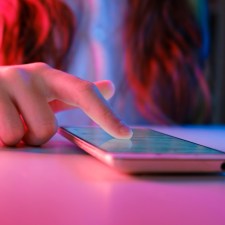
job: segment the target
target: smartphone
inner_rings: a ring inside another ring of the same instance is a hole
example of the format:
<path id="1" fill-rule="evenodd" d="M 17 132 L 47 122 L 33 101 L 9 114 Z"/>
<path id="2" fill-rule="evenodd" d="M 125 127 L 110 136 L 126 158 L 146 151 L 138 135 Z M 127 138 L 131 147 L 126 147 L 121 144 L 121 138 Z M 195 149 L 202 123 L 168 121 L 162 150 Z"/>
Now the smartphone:
<path id="1" fill-rule="evenodd" d="M 85 151 L 97 159 L 111 167 L 122 172 L 135 174 L 142 173 L 194 173 L 225 172 L 225 154 L 221 151 L 187 141 L 147 128 L 133 128 L 133 136 L 130 140 L 116 139 L 112 137 L 100 128 L 96 127 L 59 127 L 59 133 Z"/>

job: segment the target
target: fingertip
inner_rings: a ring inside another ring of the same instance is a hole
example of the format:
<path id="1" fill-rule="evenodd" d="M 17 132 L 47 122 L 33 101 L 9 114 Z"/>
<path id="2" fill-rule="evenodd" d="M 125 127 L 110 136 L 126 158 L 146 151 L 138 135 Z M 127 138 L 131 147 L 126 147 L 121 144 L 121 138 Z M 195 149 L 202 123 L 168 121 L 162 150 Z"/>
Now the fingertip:
<path id="1" fill-rule="evenodd" d="M 117 128 L 116 132 L 110 132 L 112 136 L 113 136 L 118 139 L 131 139 L 133 135 L 133 132 L 131 128 L 123 122 L 120 122 L 118 129 Z"/>
<path id="2" fill-rule="evenodd" d="M 122 127 L 120 131 L 122 138 L 120 139 L 131 139 L 133 135 L 133 133 L 132 129 L 127 127 L 123 127 L 123 129 Z"/>
<path id="3" fill-rule="evenodd" d="M 96 84 L 96 85 L 101 94 L 103 95 L 105 99 L 109 99 L 114 95 L 115 91 L 115 86 L 111 81 L 107 80 L 102 80 L 94 83 Z"/>
<path id="4" fill-rule="evenodd" d="M 120 139 L 131 139 L 133 135 L 133 132 L 131 128 L 122 122 L 121 121 L 121 126 L 119 131 L 121 136 Z"/>

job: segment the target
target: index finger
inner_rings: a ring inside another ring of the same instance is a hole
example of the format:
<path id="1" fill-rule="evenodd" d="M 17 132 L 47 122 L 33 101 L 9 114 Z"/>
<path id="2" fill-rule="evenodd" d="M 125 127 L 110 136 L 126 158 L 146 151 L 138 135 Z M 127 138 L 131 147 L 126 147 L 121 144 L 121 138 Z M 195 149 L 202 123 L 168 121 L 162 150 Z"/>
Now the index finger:
<path id="1" fill-rule="evenodd" d="M 56 71 L 52 80 L 48 81 L 48 85 L 51 91 L 52 97 L 64 102 L 68 104 L 76 106 L 80 108 L 94 121 L 107 132 L 111 135 L 117 138 L 131 138 L 132 134 L 132 130 L 126 125 L 115 115 L 107 102 L 100 93 L 96 86 L 92 83 L 81 79 L 77 77 L 73 76 L 57 70 L 53 70 Z"/>

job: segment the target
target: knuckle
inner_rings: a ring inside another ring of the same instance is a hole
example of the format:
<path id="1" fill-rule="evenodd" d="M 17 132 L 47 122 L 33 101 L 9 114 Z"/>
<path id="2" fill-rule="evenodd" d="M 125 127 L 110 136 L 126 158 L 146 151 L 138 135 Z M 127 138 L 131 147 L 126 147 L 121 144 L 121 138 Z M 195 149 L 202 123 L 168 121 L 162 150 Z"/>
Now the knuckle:
<path id="1" fill-rule="evenodd" d="M 91 98 L 89 97 L 96 94 L 96 90 L 95 90 L 96 88 L 94 84 L 88 81 L 83 80 L 79 82 L 76 86 L 76 103 L 79 107 L 80 106 L 82 105 L 84 108 L 84 99 L 88 100 L 89 99 Z"/>
<path id="2" fill-rule="evenodd" d="M 96 91 L 96 86 L 91 82 L 84 80 L 82 81 L 81 81 L 78 87 L 78 91 L 81 93 L 88 92 L 92 92 Z"/>
<path id="3" fill-rule="evenodd" d="M 34 62 L 36 63 L 23 64 L 21 65 L 5 66 L 1 69 L 3 75 L 6 75 L 6 77 L 13 76 L 20 77 L 22 74 L 22 78 L 24 75 L 31 76 L 33 74 L 39 73 L 48 69 L 51 68 L 49 65 L 43 62 Z"/>
<path id="4" fill-rule="evenodd" d="M 22 71 L 21 72 L 22 68 L 15 66 L 3 66 L 5 67 L 1 68 L 1 77 L 6 78 L 10 78 L 12 77 L 13 79 L 17 77 L 19 76 L 17 75 L 20 75 Z"/>
<path id="5" fill-rule="evenodd" d="M 102 116 L 105 120 L 109 121 L 107 120 L 112 120 L 113 117 L 114 119 L 113 112 L 109 109 L 104 109 L 102 112 Z"/>
<path id="6" fill-rule="evenodd" d="M 17 127 L 17 128 L 11 130 L 5 131 L 2 135 L 1 139 L 4 144 L 8 146 L 14 146 L 19 143 L 22 139 L 24 135 L 24 130 L 21 126 L 21 128 Z"/>
<path id="7" fill-rule="evenodd" d="M 40 125 L 35 129 L 33 130 L 32 139 L 30 139 L 29 144 L 36 145 L 40 145 L 44 143 L 50 139 L 57 131 L 57 126 L 54 119 L 54 123 L 53 121 L 49 121 Z"/>
<path id="8" fill-rule="evenodd" d="M 9 87 L 16 84 L 17 86 L 23 84 L 30 83 L 32 79 L 32 77 L 31 75 L 26 69 L 19 66 L 10 66 L 6 67 L 1 70 L 1 74 L 0 76 L 6 83 Z"/>
<path id="9" fill-rule="evenodd" d="M 76 91 L 77 97 L 76 101 L 77 105 L 82 106 L 80 105 L 84 106 L 85 105 L 84 103 L 84 99 L 88 101 L 90 98 L 91 100 L 93 95 L 94 97 L 97 93 L 97 87 L 92 83 L 88 81 L 83 81 L 77 86 Z"/>
<path id="10" fill-rule="evenodd" d="M 48 68 L 51 67 L 47 64 L 43 62 L 37 62 L 33 63 L 31 63 L 28 65 L 35 67 L 33 68 L 42 69 Z"/>

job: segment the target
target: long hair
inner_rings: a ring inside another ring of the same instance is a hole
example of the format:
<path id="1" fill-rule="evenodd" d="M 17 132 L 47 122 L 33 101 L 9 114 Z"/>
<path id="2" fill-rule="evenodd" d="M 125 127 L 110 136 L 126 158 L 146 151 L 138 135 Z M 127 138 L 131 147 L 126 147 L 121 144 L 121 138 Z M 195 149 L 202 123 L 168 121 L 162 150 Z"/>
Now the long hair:
<path id="1" fill-rule="evenodd" d="M 197 51 L 201 43 L 201 39 L 195 19 L 186 1 L 174 0 L 127 0 L 128 4 L 127 15 L 125 23 L 124 33 L 126 48 L 126 72 L 125 77 L 128 87 L 134 95 L 137 107 L 144 117 L 151 123 L 165 124 L 172 123 L 189 123 L 206 121 L 209 117 L 210 99 L 208 89 L 200 66 L 198 62 Z M 27 63 L 40 61 L 45 62 L 58 69 L 66 69 L 68 61 L 68 56 L 70 48 L 76 29 L 76 21 L 71 11 L 67 5 L 60 0 L 2 0 L 0 3 L 0 65 L 9 65 Z"/>
<path id="2" fill-rule="evenodd" d="M 151 122 L 160 124 L 183 123 L 194 123 L 207 122 L 210 114 L 210 97 L 207 85 L 201 68 L 198 61 L 198 51 L 201 45 L 201 36 L 195 19 L 187 2 L 178 0 L 128 0 L 128 8 L 125 26 L 126 60 L 126 72 L 127 82 L 134 94 L 136 104 L 143 116 Z"/>
<path id="3" fill-rule="evenodd" d="M 68 56 L 71 44 L 72 43 L 76 25 L 74 21 L 73 14 L 66 4 L 59 0 L 5 0 L 0 2 L 0 65 L 9 65 L 36 62 L 45 62 L 59 69 L 65 69 L 68 62 Z"/>

